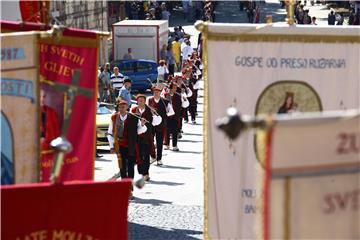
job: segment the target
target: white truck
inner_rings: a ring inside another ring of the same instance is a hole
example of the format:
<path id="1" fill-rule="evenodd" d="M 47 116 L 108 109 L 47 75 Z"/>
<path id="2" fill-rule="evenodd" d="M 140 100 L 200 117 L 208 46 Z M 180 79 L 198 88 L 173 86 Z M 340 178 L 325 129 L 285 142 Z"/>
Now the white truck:
<path id="1" fill-rule="evenodd" d="M 168 21 L 164 20 L 123 20 L 112 25 L 113 29 L 112 33 L 113 49 L 113 60 L 121 60 L 127 52 L 129 47 L 131 48 L 134 59 L 141 59 L 152 60 L 158 63 L 160 59 L 160 51 L 163 45 L 167 45 L 168 37 Z"/>

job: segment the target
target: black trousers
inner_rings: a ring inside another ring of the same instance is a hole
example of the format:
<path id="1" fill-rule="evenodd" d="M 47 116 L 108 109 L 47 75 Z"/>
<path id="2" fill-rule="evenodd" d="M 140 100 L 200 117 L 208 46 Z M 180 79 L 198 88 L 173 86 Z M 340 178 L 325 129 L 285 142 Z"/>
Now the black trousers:
<path id="1" fill-rule="evenodd" d="M 139 144 L 140 148 L 140 158 L 141 164 L 138 165 L 138 173 L 142 175 L 147 175 L 149 174 L 150 162 L 150 146 L 151 145 L 140 142 L 142 143 Z"/>
<path id="2" fill-rule="evenodd" d="M 176 118 L 169 118 L 167 124 L 167 132 L 166 145 L 169 145 L 170 139 L 170 135 L 172 135 L 172 145 L 173 147 L 177 146 L 178 128 L 178 123 Z"/>
<path id="3" fill-rule="evenodd" d="M 120 154 L 122 158 L 122 167 L 120 170 L 121 177 L 122 179 L 126 178 L 130 178 L 133 179 L 134 177 L 134 166 L 135 164 L 134 157 L 128 155 L 128 147 L 121 147 L 120 145 Z"/>
<path id="4" fill-rule="evenodd" d="M 194 121 L 195 121 L 196 117 L 196 110 L 197 106 L 195 105 L 190 105 L 189 107 L 189 111 L 191 116 L 191 120 Z"/>
<path id="5" fill-rule="evenodd" d="M 155 131 L 156 145 L 156 160 L 161 160 L 162 158 L 163 145 L 164 135 L 163 131 Z"/>
<path id="6" fill-rule="evenodd" d="M 169 69 L 168 67 L 169 73 L 170 75 L 174 76 L 175 68 L 175 64 L 169 64 Z M 166 78 L 165 80 L 167 80 Z"/>

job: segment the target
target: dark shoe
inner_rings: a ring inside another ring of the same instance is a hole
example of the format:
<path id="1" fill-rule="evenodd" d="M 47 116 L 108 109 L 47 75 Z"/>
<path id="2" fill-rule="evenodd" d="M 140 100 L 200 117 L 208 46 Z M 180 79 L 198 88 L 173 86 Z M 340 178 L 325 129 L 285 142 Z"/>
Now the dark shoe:
<path id="1" fill-rule="evenodd" d="M 146 181 L 150 181 L 150 179 L 149 175 L 144 175 L 144 180 Z"/>
<path id="2" fill-rule="evenodd" d="M 161 160 L 157 160 L 157 166 L 162 166 L 163 164 Z"/>

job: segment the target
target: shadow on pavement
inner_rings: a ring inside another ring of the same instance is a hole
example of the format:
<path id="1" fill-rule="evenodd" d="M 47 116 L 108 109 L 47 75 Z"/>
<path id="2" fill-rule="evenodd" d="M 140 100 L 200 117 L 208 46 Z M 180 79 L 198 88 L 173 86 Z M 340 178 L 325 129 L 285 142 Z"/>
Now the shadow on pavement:
<path id="1" fill-rule="evenodd" d="M 187 167 L 175 166 L 167 165 L 163 165 L 162 168 L 176 169 L 185 170 L 191 170 L 195 168 Z"/>
<path id="2" fill-rule="evenodd" d="M 197 136 L 203 136 L 203 134 L 193 133 L 184 133 L 184 135 Z"/>
<path id="3" fill-rule="evenodd" d="M 193 240 L 202 239 L 202 236 L 196 237 L 190 236 L 193 235 L 201 235 L 204 233 L 200 231 L 199 231 L 180 229 L 169 229 L 171 230 L 162 229 L 150 226 L 129 222 L 128 225 L 128 230 L 129 236 L 127 237 L 131 240 L 136 240 L 140 239 L 145 240 L 149 239 L 154 240 L 163 240 L 167 239 L 178 240 Z"/>
<path id="4" fill-rule="evenodd" d="M 176 153 L 182 153 L 197 154 L 203 154 L 202 150 L 201 152 L 193 151 L 187 151 L 181 150 L 178 152 L 173 152 Z"/>
<path id="5" fill-rule="evenodd" d="M 174 186 L 184 185 L 184 183 L 171 182 L 167 181 L 156 181 L 150 180 L 149 183 L 157 185 L 161 185 Z"/>
<path id="6" fill-rule="evenodd" d="M 96 161 L 103 162 L 112 162 L 112 160 L 110 160 L 102 158 L 96 158 L 95 162 Z"/>
<path id="7" fill-rule="evenodd" d="M 150 204 L 155 206 L 159 206 L 165 204 L 172 204 L 172 202 L 160 200 L 158 199 L 144 199 L 136 197 L 135 196 L 131 202 L 139 204 Z"/>
<path id="8" fill-rule="evenodd" d="M 186 140 L 180 139 L 177 141 L 182 142 L 186 142 L 195 143 L 202 142 L 202 140 L 197 141 L 195 140 Z"/>

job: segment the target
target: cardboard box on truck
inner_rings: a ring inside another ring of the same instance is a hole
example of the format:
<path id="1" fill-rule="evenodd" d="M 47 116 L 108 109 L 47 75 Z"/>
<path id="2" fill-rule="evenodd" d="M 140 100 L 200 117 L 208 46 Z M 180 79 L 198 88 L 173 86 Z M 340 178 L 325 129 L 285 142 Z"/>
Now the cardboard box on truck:
<path id="1" fill-rule="evenodd" d="M 157 62 L 160 60 L 160 51 L 163 45 L 166 45 L 168 40 L 168 21 L 162 20 L 124 20 L 117 23 L 113 24 L 113 60 L 121 60 L 127 52 L 128 48 L 132 48 L 132 53 L 135 59 L 142 59 L 153 60 Z"/>

